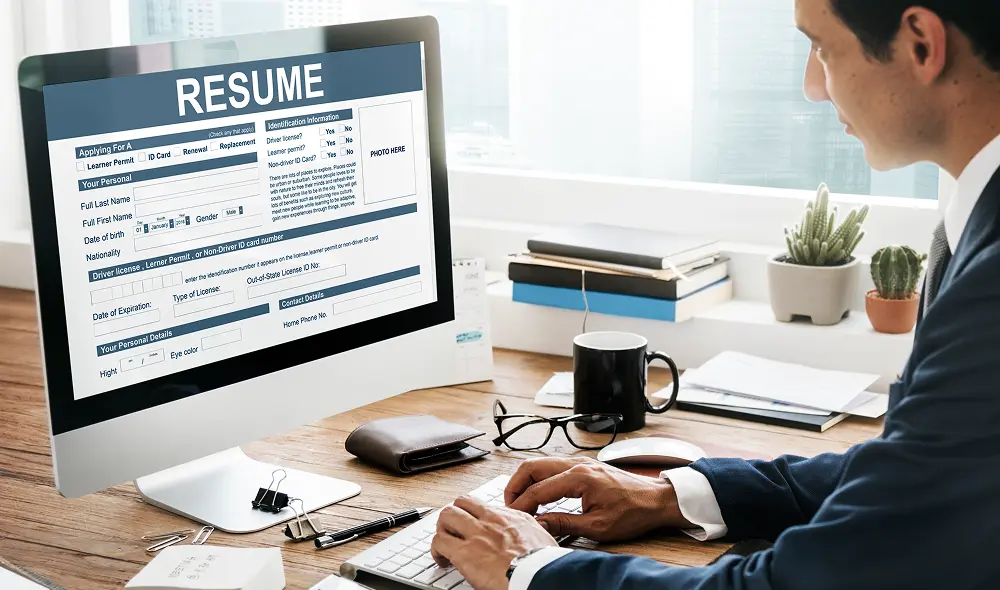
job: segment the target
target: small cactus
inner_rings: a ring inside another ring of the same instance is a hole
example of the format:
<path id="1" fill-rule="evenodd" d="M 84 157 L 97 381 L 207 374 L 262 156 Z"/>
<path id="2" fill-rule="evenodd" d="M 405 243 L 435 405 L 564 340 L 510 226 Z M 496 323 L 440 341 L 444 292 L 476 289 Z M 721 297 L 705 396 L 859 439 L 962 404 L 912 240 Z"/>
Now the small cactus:
<path id="1" fill-rule="evenodd" d="M 924 264 L 928 257 L 926 253 L 921 255 L 908 246 L 891 245 L 879 250 L 873 256 L 871 266 L 871 275 L 879 295 L 883 299 L 896 300 L 904 300 L 909 299 L 915 295 L 918 281 L 923 271 Z"/>
<path id="2" fill-rule="evenodd" d="M 791 229 L 785 228 L 785 237 L 788 250 L 786 261 L 793 264 L 808 266 L 840 266 L 850 262 L 854 251 L 866 234 L 861 229 L 870 209 L 867 205 L 859 210 L 852 210 L 840 226 L 836 227 L 837 207 L 829 212 L 829 190 L 826 184 L 821 184 L 818 190 L 816 199 L 807 204 L 802 223 Z"/>

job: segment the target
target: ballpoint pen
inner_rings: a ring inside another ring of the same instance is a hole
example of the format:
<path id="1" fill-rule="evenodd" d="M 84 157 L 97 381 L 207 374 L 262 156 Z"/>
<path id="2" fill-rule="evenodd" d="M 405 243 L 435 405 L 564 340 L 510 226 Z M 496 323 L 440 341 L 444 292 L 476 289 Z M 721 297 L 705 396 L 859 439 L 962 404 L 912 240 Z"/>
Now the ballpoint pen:
<path id="1" fill-rule="evenodd" d="M 407 524 L 418 520 L 435 509 L 429 508 L 411 509 L 354 527 L 325 534 L 314 541 L 317 548 L 324 549 L 335 547 L 353 541 L 369 534 L 387 530 L 398 525 Z"/>

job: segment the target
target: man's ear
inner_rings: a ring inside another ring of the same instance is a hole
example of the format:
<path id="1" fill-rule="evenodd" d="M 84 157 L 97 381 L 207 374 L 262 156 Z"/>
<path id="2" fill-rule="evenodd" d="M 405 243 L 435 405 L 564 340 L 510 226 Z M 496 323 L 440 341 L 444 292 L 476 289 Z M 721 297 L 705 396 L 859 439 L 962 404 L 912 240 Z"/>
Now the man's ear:
<path id="1" fill-rule="evenodd" d="M 904 13 L 899 34 L 896 41 L 896 59 L 903 59 L 909 62 L 917 79 L 925 85 L 931 85 L 940 79 L 948 65 L 948 28 L 940 17 L 932 11 L 922 7 L 912 7 Z"/>

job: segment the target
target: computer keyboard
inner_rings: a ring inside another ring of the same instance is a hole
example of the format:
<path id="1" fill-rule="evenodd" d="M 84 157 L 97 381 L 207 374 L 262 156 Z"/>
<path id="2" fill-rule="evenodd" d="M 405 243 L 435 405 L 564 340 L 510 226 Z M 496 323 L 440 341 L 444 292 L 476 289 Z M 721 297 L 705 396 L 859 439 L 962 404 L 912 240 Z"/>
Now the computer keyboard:
<path id="1" fill-rule="evenodd" d="M 341 575 L 353 581 L 362 572 L 398 582 L 413 587 L 428 590 L 468 590 L 472 588 L 454 567 L 442 568 L 436 565 L 430 555 L 430 545 L 436 530 L 438 510 L 345 562 L 341 567 Z M 491 506 L 504 506 L 503 493 L 510 476 L 499 476 L 468 494 Z M 538 514 L 551 512 L 582 513 L 581 499 L 564 499 L 539 508 Z"/>

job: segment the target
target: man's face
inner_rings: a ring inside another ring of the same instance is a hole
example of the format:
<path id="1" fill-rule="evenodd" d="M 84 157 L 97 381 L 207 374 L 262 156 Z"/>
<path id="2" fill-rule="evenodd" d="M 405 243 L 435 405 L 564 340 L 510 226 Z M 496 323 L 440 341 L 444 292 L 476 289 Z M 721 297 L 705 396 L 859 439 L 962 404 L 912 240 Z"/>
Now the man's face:
<path id="1" fill-rule="evenodd" d="M 805 87 L 806 97 L 815 102 L 829 101 L 835 107 L 847 133 L 857 136 L 864 145 L 868 162 L 875 170 L 887 170 L 903 167 L 922 160 L 936 121 L 927 103 L 926 88 L 917 83 L 908 65 L 909 57 L 906 51 L 895 50 L 893 59 L 884 63 L 866 54 L 858 38 L 835 13 L 829 0 L 795 0 L 797 25 L 813 42 L 806 72 Z"/>

